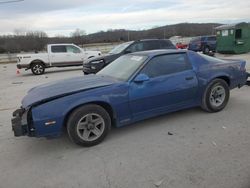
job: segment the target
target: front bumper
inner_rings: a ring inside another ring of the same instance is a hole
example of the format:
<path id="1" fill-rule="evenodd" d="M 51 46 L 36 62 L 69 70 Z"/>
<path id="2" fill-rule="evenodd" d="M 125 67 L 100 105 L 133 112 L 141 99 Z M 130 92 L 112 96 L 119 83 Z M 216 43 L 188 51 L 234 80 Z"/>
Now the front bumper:
<path id="1" fill-rule="evenodd" d="M 29 67 L 29 65 L 21 64 L 17 64 L 17 68 L 20 69 L 24 68 L 28 69 Z"/>
<path id="2" fill-rule="evenodd" d="M 34 134 L 34 129 L 30 129 L 30 127 L 28 125 L 28 110 L 26 110 L 22 108 L 18 109 L 13 112 L 13 118 L 11 120 L 12 125 L 12 129 L 14 133 L 14 136 L 18 137 L 21 136 L 26 136 L 24 135 L 33 136 Z"/>
<path id="3" fill-rule="evenodd" d="M 89 74 L 94 74 L 98 72 L 98 71 L 102 69 L 100 67 L 95 65 L 83 64 L 83 72 Z"/>

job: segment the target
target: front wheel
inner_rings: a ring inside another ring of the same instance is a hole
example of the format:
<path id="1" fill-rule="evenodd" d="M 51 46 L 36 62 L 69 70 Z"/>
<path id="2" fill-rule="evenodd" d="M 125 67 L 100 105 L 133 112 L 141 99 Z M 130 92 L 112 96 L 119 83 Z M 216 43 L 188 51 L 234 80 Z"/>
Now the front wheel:
<path id="1" fill-rule="evenodd" d="M 90 104 L 91 105 L 86 105 L 78 108 L 72 112 L 68 120 L 67 124 L 67 128 L 68 134 L 71 140 L 75 143 L 79 145 L 85 146 L 87 147 L 96 145 L 103 141 L 104 137 L 105 138 L 109 131 L 111 126 L 111 120 L 109 115 L 105 109 L 98 105 Z"/>
<path id="2" fill-rule="evenodd" d="M 209 83 L 203 95 L 202 103 L 202 107 L 205 111 L 212 112 L 217 112 L 222 110 L 223 109 L 224 109 L 228 102 L 230 94 L 229 86 L 228 85 L 224 80 L 220 79 L 215 79 Z"/>
<path id="3" fill-rule="evenodd" d="M 32 63 L 31 66 L 31 70 L 34 75 L 40 75 L 44 74 L 45 70 L 45 67 L 42 63 L 38 62 L 36 63 Z"/>

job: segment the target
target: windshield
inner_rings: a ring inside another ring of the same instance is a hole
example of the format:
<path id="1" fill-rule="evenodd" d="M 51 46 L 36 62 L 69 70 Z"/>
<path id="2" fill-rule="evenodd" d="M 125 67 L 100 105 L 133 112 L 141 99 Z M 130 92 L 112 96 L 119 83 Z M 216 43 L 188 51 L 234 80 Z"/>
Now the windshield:
<path id="1" fill-rule="evenodd" d="M 111 76 L 119 80 L 126 81 L 132 76 L 135 72 L 143 63 L 147 58 L 147 56 L 133 55 L 124 55 L 126 56 L 122 56 L 114 61 L 106 67 L 97 73 L 97 75 Z"/>
<path id="2" fill-rule="evenodd" d="M 108 53 L 110 54 L 119 54 L 120 53 L 129 46 L 129 45 L 133 43 L 133 41 L 129 42 L 123 43 L 117 46 Z"/>

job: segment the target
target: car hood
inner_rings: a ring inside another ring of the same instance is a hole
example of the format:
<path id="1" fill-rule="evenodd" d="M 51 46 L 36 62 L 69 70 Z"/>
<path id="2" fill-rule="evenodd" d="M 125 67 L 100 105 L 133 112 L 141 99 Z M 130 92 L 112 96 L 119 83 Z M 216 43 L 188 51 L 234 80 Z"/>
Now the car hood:
<path id="1" fill-rule="evenodd" d="M 105 86 L 111 85 L 119 81 L 113 78 L 95 75 L 86 75 L 88 76 L 83 76 L 52 82 L 35 87 L 29 90 L 27 95 L 23 98 L 22 103 L 22 107 L 25 108 L 34 105 L 52 100 L 61 97 L 68 95 L 70 95 L 78 92 Z"/>

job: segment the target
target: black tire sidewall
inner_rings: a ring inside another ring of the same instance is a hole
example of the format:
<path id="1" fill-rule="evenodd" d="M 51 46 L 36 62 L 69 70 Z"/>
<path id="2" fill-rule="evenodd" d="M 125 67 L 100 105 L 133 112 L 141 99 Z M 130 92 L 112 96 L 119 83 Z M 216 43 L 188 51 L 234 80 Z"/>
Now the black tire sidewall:
<path id="1" fill-rule="evenodd" d="M 206 88 L 205 98 L 206 108 L 211 112 L 217 112 L 222 110 L 223 109 L 224 109 L 228 102 L 230 96 L 230 92 L 228 84 L 223 80 L 221 79 L 216 79 L 214 80 L 209 84 L 207 90 Z M 218 85 L 222 86 L 225 90 L 225 99 L 224 101 L 220 106 L 216 107 L 212 105 L 211 105 L 210 101 L 209 97 L 210 99 L 210 94 L 212 90 L 215 86 L 219 86 Z"/>
<path id="2" fill-rule="evenodd" d="M 41 63 L 37 62 L 39 63 L 32 63 L 31 66 L 31 70 L 34 75 L 40 75 L 44 74 L 45 70 L 45 66 Z M 39 74 L 37 73 L 33 70 L 34 66 L 36 66 L 37 65 L 41 65 L 43 67 L 43 71 Z"/>
<path id="3" fill-rule="evenodd" d="M 205 54 L 209 54 L 210 49 L 209 48 L 208 46 L 204 46 L 203 49 L 203 53 Z"/>
<path id="4" fill-rule="evenodd" d="M 86 105 L 78 108 L 73 111 L 70 116 L 67 123 L 67 131 L 70 138 L 73 142 L 79 145 L 87 147 L 93 146 L 98 144 L 104 140 L 104 139 L 107 135 L 111 127 L 111 121 L 110 117 L 108 113 L 105 109 L 98 105 L 94 105 L 90 104 L 91 105 Z M 81 118 L 90 113 L 95 113 L 101 116 L 104 120 L 105 124 L 104 131 L 101 136 L 97 139 L 93 141 L 87 141 L 83 140 L 78 136 L 77 131 L 77 124 Z"/>

